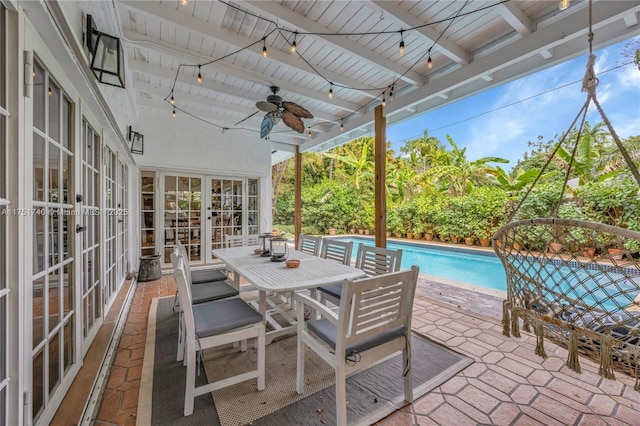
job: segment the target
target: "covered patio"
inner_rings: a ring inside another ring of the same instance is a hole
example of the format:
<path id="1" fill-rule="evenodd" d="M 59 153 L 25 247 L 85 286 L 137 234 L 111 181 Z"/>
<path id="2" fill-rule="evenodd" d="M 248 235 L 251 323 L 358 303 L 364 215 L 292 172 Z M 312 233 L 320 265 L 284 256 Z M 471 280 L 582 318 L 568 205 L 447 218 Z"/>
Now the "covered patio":
<path id="1" fill-rule="evenodd" d="M 588 54 L 587 34 L 591 18 L 594 50 L 639 35 L 640 4 L 624 1 L 571 1 L 238 1 L 0 1 L 0 246 L 0 424 L 146 424 L 148 408 L 139 405 L 151 298 L 175 295 L 170 256 L 176 242 L 184 243 L 190 267 L 200 269 L 223 266 L 211 251 L 224 247 L 225 236 L 272 232 L 272 166 L 294 157 L 299 172 L 302 152 L 323 152 L 364 135 L 375 134 L 378 152 L 377 243 L 385 245 L 384 155 L 386 127 L 545 68 Z M 636 424 L 639 400 L 632 379 L 602 380 L 597 365 L 584 361 L 582 376 L 565 369 L 566 351 L 549 344 L 544 362 L 534 355 L 535 337 L 527 333 L 520 339 L 503 337 L 500 324 L 501 299 L 442 284 L 420 274 L 413 314 L 413 329 L 473 359 L 474 364 L 418 400 L 379 421 L 383 424 Z M 141 256 L 160 265 L 161 278 L 138 283 Z M 296 236 L 301 230 L 299 177 L 296 198 Z"/>

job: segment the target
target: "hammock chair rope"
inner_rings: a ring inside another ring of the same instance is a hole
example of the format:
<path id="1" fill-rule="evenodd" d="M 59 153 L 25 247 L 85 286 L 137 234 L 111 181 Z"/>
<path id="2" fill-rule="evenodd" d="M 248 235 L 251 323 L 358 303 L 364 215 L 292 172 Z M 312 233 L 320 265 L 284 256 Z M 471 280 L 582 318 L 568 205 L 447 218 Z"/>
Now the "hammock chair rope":
<path id="1" fill-rule="evenodd" d="M 581 91 L 587 92 L 587 99 L 532 183 L 509 217 L 508 223 L 493 235 L 493 247 L 505 267 L 507 278 L 507 298 L 503 304 L 503 335 L 521 337 L 519 328 L 521 319 L 527 332 L 532 326 L 536 336 L 535 353 L 546 359 L 545 338 L 568 348 L 567 367 L 581 373 L 579 354 L 589 357 L 599 364 L 599 373 L 604 378 L 615 379 L 614 370 L 636 378 L 635 390 L 640 391 L 640 253 L 640 232 L 604 224 L 578 220 L 557 218 L 583 129 L 589 105 L 593 102 L 601 116 L 636 182 L 640 188 L 640 175 L 597 99 L 596 90 L 598 83 L 594 69 L 596 57 L 593 53 L 592 4 L 589 0 L 589 54 Z M 552 217 L 514 221 L 515 216 L 578 121 L 575 143 L 572 149 L 559 199 L 552 207 Z"/>

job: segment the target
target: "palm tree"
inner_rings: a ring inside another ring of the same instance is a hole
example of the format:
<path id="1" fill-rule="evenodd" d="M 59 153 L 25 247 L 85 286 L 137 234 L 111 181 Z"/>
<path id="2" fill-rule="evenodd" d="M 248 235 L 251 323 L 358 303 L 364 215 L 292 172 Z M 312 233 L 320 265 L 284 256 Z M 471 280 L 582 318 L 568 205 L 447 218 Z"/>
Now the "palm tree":
<path id="1" fill-rule="evenodd" d="M 361 185 L 362 180 L 374 176 L 375 168 L 375 163 L 368 158 L 368 150 L 371 141 L 364 141 L 363 139 L 362 150 L 359 156 L 352 148 L 344 147 L 343 150 L 346 154 L 342 155 L 337 153 L 325 153 L 326 156 L 344 163 L 354 169 L 352 174 L 354 181 L 354 186 L 359 189 Z"/>
<path id="2" fill-rule="evenodd" d="M 484 157 L 474 161 L 470 162 L 466 159 L 466 147 L 461 149 L 457 145 L 448 134 L 447 139 L 453 150 L 447 152 L 446 163 L 433 166 L 427 173 L 435 177 L 438 181 L 442 180 L 447 186 L 448 191 L 451 196 L 459 196 L 470 193 L 474 186 L 474 181 L 478 182 L 487 181 L 487 175 L 495 172 L 495 167 L 488 164 L 492 162 L 503 163 L 508 163 L 509 161 L 505 159 L 497 157 Z"/>

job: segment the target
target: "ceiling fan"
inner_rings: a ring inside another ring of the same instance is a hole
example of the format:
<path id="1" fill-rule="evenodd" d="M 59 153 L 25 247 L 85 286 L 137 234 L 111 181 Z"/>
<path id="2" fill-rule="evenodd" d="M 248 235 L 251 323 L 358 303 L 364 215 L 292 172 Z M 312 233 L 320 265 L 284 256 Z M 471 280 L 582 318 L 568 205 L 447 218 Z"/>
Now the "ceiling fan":
<path id="1" fill-rule="evenodd" d="M 260 138 L 264 139 L 271 131 L 275 125 L 281 121 L 286 125 L 299 133 L 303 133 L 305 127 L 302 118 L 310 119 L 314 117 L 309 111 L 293 102 L 283 101 L 281 97 L 277 94 L 281 88 L 274 86 L 270 86 L 272 95 L 267 96 L 266 101 L 260 101 L 256 102 L 256 107 L 260 110 L 266 112 L 261 125 L 260 134 Z M 237 123 L 236 125 L 258 113 L 257 112 Z"/>

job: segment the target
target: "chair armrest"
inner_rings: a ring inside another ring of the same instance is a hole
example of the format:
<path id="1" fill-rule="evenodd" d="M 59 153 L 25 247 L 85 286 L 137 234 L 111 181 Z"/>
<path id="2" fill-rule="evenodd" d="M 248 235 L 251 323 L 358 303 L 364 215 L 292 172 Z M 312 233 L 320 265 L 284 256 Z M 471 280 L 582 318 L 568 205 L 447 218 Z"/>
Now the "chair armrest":
<path id="1" fill-rule="evenodd" d="M 338 315 L 333 311 L 325 305 L 307 295 L 297 293 L 293 296 L 297 303 L 298 308 L 298 313 L 304 314 L 304 305 L 308 306 L 313 309 L 320 313 L 321 317 L 325 318 L 333 324 L 337 326 L 338 322 Z"/>

